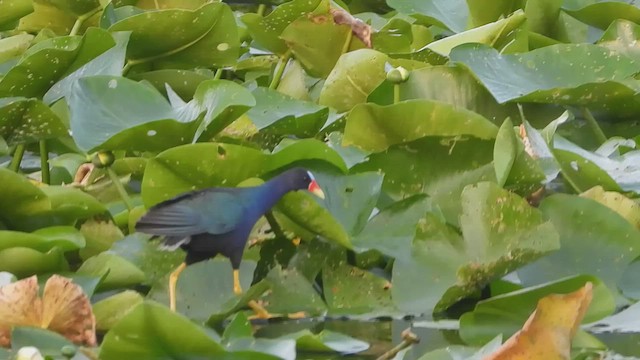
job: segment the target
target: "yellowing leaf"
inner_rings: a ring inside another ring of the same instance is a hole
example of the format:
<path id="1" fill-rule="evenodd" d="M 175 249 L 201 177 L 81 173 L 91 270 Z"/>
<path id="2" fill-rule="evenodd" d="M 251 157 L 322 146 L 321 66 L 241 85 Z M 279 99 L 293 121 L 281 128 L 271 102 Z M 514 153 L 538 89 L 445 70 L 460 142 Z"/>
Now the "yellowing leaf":
<path id="1" fill-rule="evenodd" d="M 531 315 L 521 330 L 508 339 L 497 351 L 482 360 L 570 360 L 571 341 L 577 330 L 590 304 L 592 297 L 592 282 L 587 282 L 584 287 L 572 293 L 562 295 L 556 294 L 547 296 L 539 300 L 536 310 Z"/>
<path id="2" fill-rule="evenodd" d="M 595 186 L 579 195 L 582 197 L 593 199 L 615 211 L 637 228 L 640 229 L 640 205 L 622 194 L 614 191 L 605 191 L 602 186 Z"/>
<path id="3" fill-rule="evenodd" d="M 11 342 L 10 336 L 13 326 L 31 326 L 55 331 L 75 343 L 90 346 L 96 346 L 95 320 L 88 297 L 84 293 L 81 287 L 72 283 L 71 279 L 56 275 L 52 275 L 46 282 L 42 298 L 38 297 L 39 289 L 36 275 L 17 282 L 0 287 L 0 346 L 9 346 Z"/>

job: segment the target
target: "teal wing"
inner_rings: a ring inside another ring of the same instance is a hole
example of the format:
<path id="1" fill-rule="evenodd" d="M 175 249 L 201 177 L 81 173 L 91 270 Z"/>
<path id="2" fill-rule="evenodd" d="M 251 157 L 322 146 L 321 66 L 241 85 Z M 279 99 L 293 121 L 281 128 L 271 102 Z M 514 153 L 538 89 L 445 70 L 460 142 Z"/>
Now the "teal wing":
<path id="1" fill-rule="evenodd" d="M 203 190 L 185 194 L 159 204 L 151 208 L 136 224 L 136 230 L 141 232 L 159 236 L 184 237 L 202 233 L 221 234 L 234 230 L 242 220 L 244 209 L 237 193 L 232 190 L 223 191 L 219 190 Z"/>

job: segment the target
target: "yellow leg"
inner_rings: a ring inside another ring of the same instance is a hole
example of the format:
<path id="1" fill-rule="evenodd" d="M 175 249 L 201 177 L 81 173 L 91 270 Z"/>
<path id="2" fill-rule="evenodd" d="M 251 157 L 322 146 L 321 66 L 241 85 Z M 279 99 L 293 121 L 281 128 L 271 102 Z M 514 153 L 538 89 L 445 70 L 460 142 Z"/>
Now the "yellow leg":
<path id="1" fill-rule="evenodd" d="M 243 291 L 241 287 L 239 274 L 239 270 L 235 269 L 233 271 L 233 290 L 236 295 L 238 295 L 242 294 Z"/>
<path id="2" fill-rule="evenodd" d="M 268 318 L 272 317 L 264 308 L 255 301 L 252 300 L 248 302 L 249 307 L 253 309 L 256 315 L 251 317 L 252 318 L 269 319 Z M 239 274 L 239 270 L 233 269 L 233 284 L 234 282 L 233 290 L 236 295 L 241 295 L 243 291 L 241 287 Z"/>
<path id="3" fill-rule="evenodd" d="M 266 309 L 257 302 L 255 300 L 251 300 L 248 302 L 248 306 L 254 311 L 255 315 L 249 317 L 249 319 L 268 319 L 273 317 Z"/>
<path id="4" fill-rule="evenodd" d="M 170 309 L 175 312 L 176 310 L 176 301 L 175 290 L 177 281 L 180 274 L 187 266 L 186 263 L 183 263 L 170 274 L 169 281 L 169 289 L 170 305 Z"/>

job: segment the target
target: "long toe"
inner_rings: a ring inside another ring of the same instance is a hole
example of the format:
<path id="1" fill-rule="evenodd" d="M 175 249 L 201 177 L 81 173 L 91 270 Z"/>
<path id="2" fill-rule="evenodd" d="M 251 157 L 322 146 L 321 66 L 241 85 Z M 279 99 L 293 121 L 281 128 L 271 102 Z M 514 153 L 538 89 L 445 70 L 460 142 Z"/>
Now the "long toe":
<path id="1" fill-rule="evenodd" d="M 277 316 L 270 314 L 265 308 L 255 301 L 251 300 L 250 302 L 249 300 L 248 306 L 254 311 L 254 315 L 250 316 L 249 315 L 249 320 L 260 319 L 268 319 L 272 318 L 277 317 Z"/>

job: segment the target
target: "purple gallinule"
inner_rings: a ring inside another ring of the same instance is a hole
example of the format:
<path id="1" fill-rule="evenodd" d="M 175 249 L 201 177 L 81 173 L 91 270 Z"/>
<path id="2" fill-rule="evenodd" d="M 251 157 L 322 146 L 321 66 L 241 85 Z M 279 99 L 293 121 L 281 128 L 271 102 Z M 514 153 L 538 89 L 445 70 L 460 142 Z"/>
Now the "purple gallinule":
<path id="1" fill-rule="evenodd" d="M 239 279 L 239 268 L 247 240 L 256 222 L 280 200 L 288 192 L 306 189 L 321 198 L 325 198 L 312 173 L 302 168 L 293 168 L 278 175 L 259 186 L 238 188 L 218 187 L 187 192 L 153 206 L 136 224 L 136 231 L 162 237 L 164 247 L 174 250 L 179 247 L 186 251 L 185 261 L 169 276 L 169 287 L 170 307 L 174 312 L 176 308 L 175 287 L 180 273 L 189 265 L 212 258 L 219 254 L 229 258 L 233 271 L 234 293 L 240 295 L 242 291 Z M 249 303 L 259 317 L 266 318 L 270 315 L 254 301 Z"/>

